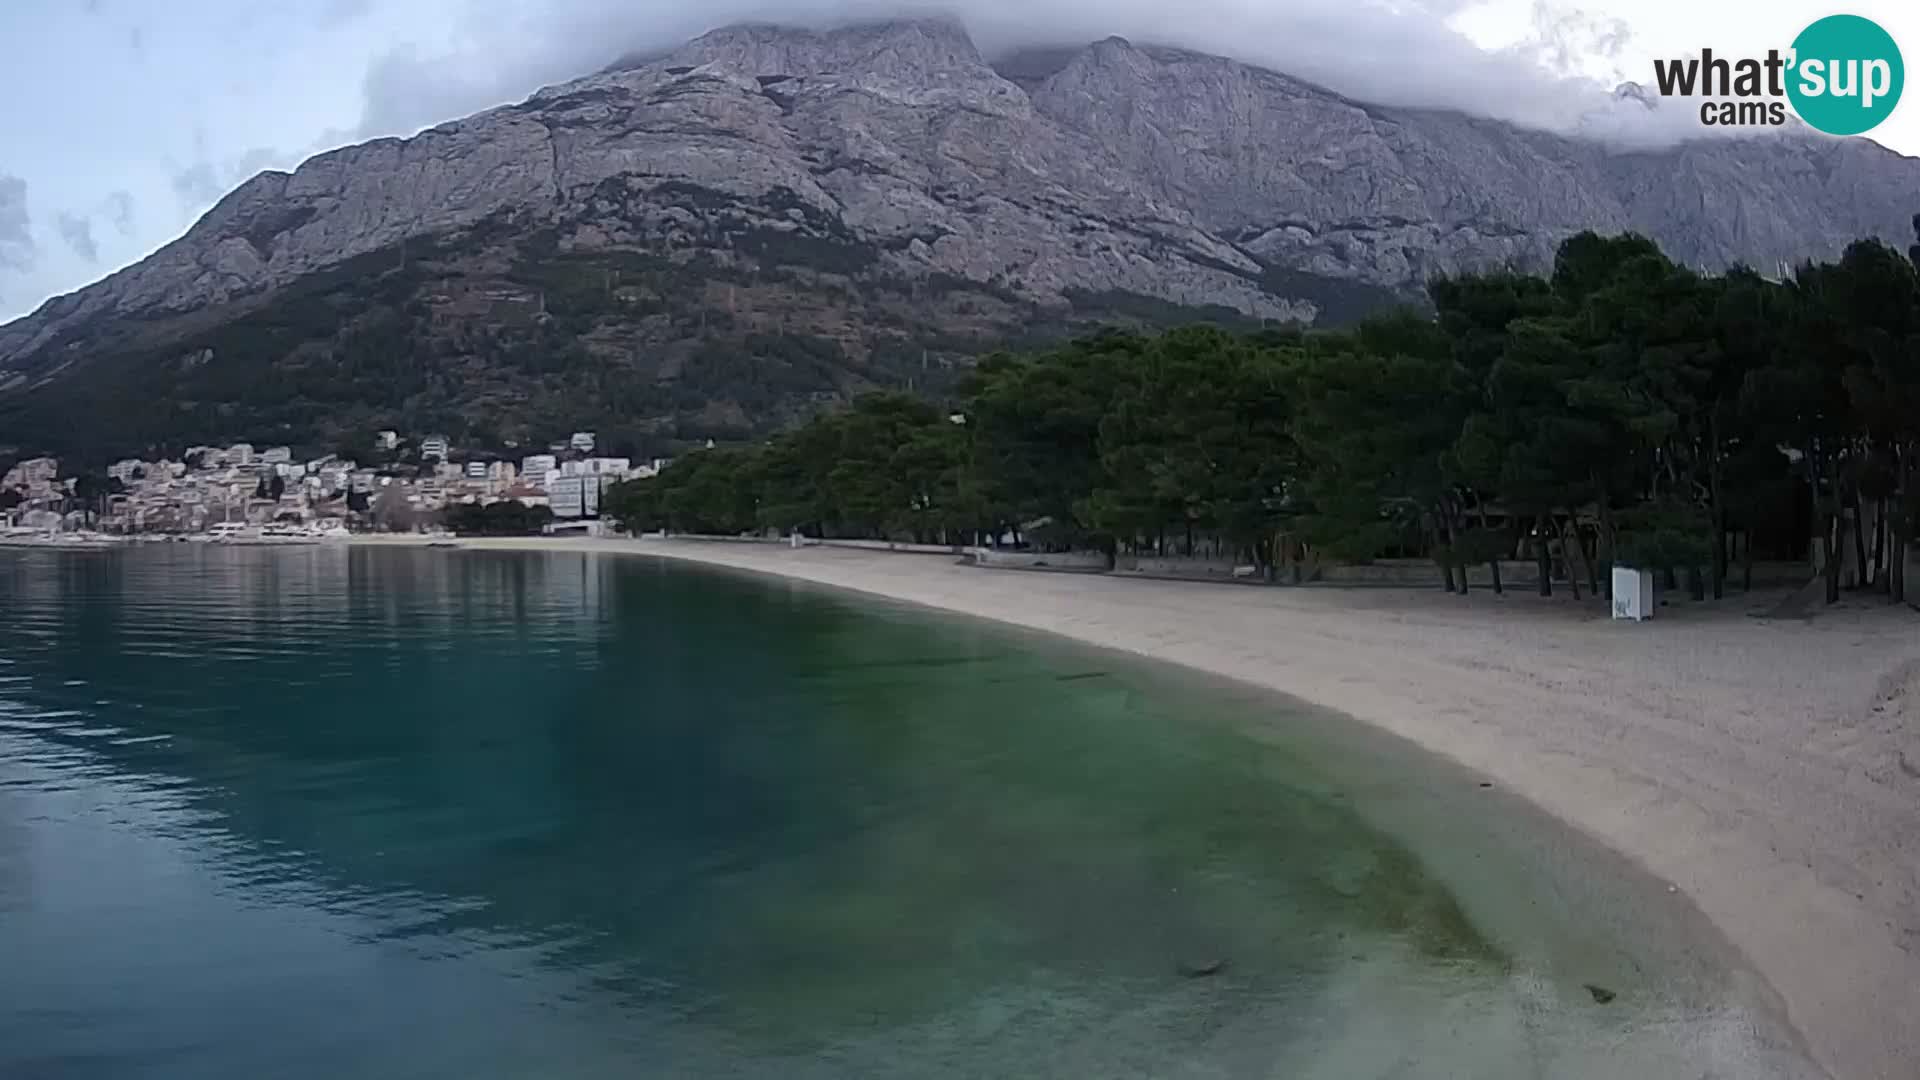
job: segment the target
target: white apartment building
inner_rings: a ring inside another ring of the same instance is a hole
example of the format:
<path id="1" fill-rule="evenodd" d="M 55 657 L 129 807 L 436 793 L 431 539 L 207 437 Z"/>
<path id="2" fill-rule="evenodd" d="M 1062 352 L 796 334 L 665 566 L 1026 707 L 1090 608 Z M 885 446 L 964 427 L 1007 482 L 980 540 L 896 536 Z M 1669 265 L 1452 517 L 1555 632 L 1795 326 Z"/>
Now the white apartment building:
<path id="1" fill-rule="evenodd" d="M 591 453 L 596 445 L 596 437 L 594 432 L 586 431 L 572 433 L 568 444 L 571 449 L 583 453 Z"/>
<path id="2" fill-rule="evenodd" d="M 543 478 L 557 467 L 558 460 L 555 454 L 535 454 L 524 457 L 520 464 L 520 471 L 522 475 L 535 478 Z"/>
<path id="3" fill-rule="evenodd" d="M 278 465 L 289 464 L 292 459 L 290 446 L 275 446 L 267 449 L 260 454 L 259 460 L 267 464 Z"/>
<path id="4" fill-rule="evenodd" d="M 430 458 L 444 460 L 449 452 L 449 443 L 446 436 L 436 434 L 427 436 L 421 443 L 421 455 L 423 459 Z"/>
<path id="5" fill-rule="evenodd" d="M 557 471 L 563 476 L 577 476 L 584 475 L 615 479 L 624 479 L 631 472 L 631 460 L 627 458 L 586 458 L 578 460 L 561 462 Z"/>
<path id="6" fill-rule="evenodd" d="M 0 487 L 22 490 L 30 497 L 45 498 L 52 494 L 53 482 L 58 476 L 58 458 L 44 457 L 19 462 L 0 479 Z"/>
<path id="7" fill-rule="evenodd" d="M 552 512 L 556 517 L 573 518 L 598 516 L 601 485 L 598 477 L 582 473 L 573 475 L 551 476 L 546 487 Z"/>

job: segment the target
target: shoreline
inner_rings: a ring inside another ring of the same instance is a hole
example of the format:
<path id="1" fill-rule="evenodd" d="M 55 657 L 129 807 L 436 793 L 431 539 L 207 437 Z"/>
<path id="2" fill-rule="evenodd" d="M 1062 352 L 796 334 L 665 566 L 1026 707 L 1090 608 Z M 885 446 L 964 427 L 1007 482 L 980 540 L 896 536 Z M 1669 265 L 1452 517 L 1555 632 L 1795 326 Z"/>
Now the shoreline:
<path id="1" fill-rule="evenodd" d="M 1589 611 L 1525 595 L 1454 597 L 1432 589 L 1220 589 L 1203 582 L 1119 579 L 1101 575 L 1001 573 L 958 565 L 951 556 L 700 541 L 531 538 L 458 540 L 464 549 L 650 555 L 835 587 L 1054 634 L 1274 690 L 1353 717 L 1475 771 L 1685 893 L 1775 993 L 1818 1064 L 1839 1079 L 1911 1077 L 1920 1058 L 1920 955 L 1920 660 L 1920 624 L 1906 608 L 1867 601 L 1822 612 L 1813 621 L 1755 620 L 1734 605 L 1679 610 L 1645 624 L 1615 624 Z M 357 541 L 372 546 L 425 546 L 411 538 Z"/>

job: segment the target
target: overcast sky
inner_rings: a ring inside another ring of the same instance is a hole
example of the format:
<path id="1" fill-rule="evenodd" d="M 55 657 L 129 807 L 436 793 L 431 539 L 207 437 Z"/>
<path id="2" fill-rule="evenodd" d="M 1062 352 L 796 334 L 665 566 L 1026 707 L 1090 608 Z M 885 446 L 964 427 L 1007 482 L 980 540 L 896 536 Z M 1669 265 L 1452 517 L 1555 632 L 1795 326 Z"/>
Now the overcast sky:
<path id="1" fill-rule="evenodd" d="M 0 0 L 0 101 L 0 295 L 0 322 L 130 263 L 177 236 L 226 191 L 261 168 L 291 168 L 315 152 L 380 135 L 404 135 L 596 69 L 624 52 L 672 45 L 720 24 L 752 18 L 799 22 L 948 10 L 962 17 L 986 52 L 1026 41 L 1079 42 L 1112 34 L 1201 48 L 1275 66 L 1372 101 L 1457 107 L 1537 126 L 1614 132 L 1630 118 L 1608 104 L 1604 90 L 1627 78 L 1651 84 L 1651 58 L 1697 52 L 1703 45 L 1736 57 L 1786 47 L 1806 22 L 1841 9 L 1876 19 L 1920 61 L 1920 4 L 1909 0 L 1851 0 L 1840 9 L 1792 0 L 1259 0 L 711 0 L 131 0 Z M 1873 137 L 1905 153 L 1920 155 L 1920 90 Z M 1694 130 L 1677 109 L 1641 137 Z"/>

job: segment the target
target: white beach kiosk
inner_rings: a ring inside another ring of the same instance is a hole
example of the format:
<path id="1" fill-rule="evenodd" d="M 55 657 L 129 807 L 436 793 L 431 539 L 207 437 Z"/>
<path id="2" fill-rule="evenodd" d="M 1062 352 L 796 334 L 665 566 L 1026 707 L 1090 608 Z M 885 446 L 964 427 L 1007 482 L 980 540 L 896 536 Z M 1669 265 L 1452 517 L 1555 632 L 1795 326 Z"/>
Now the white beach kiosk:
<path id="1" fill-rule="evenodd" d="M 1652 618 L 1654 607 L 1653 571 L 1615 564 L 1611 572 L 1612 618 L 1618 620 L 1643 621 Z"/>

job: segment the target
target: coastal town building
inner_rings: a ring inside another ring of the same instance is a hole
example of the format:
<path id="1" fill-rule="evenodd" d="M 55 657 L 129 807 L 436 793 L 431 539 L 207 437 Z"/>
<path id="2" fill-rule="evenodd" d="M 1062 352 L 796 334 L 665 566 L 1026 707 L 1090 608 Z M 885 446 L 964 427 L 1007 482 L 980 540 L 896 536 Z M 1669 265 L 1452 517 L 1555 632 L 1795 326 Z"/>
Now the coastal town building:
<path id="1" fill-rule="evenodd" d="M 563 475 L 550 479 L 547 488 L 551 510 L 556 518 L 576 518 L 598 515 L 601 490 L 600 478 L 586 473 L 577 473 L 572 475 Z"/>
<path id="2" fill-rule="evenodd" d="M 551 505 L 551 498 L 546 488 L 521 480 L 511 485 L 500 494 L 503 499 L 509 499 L 530 507 Z"/>
<path id="3" fill-rule="evenodd" d="M 331 453 L 296 462 L 289 446 L 258 447 L 249 443 L 190 447 L 177 459 L 121 458 L 104 469 L 111 489 L 79 488 L 80 476 L 62 476 L 60 462 L 51 456 L 20 461 L 0 475 L 0 525 L 19 528 L 186 533 L 275 525 L 374 524 L 376 500 L 407 508 L 412 523 L 422 527 L 450 504 L 486 505 L 503 500 L 553 508 L 556 514 L 575 520 L 595 518 L 606 489 L 622 480 L 655 475 L 665 463 L 661 458 L 639 463 L 622 456 L 593 456 L 574 447 L 592 441 L 592 432 L 562 441 L 560 453 L 527 455 L 519 461 L 484 459 L 449 462 L 452 449 L 443 435 L 421 438 L 423 463 L 364 464 Z M 407 443 L 397 433 L 382 432 L 373 448 Z"/>
<path id="4" fill-rule="evenodd" d="M 50 497 L 59 470 L 58 459 L 50 457 L 42 457 L 19 462 L 0 479 L 0 489 L 19 491 L 29 499 Z"/>

